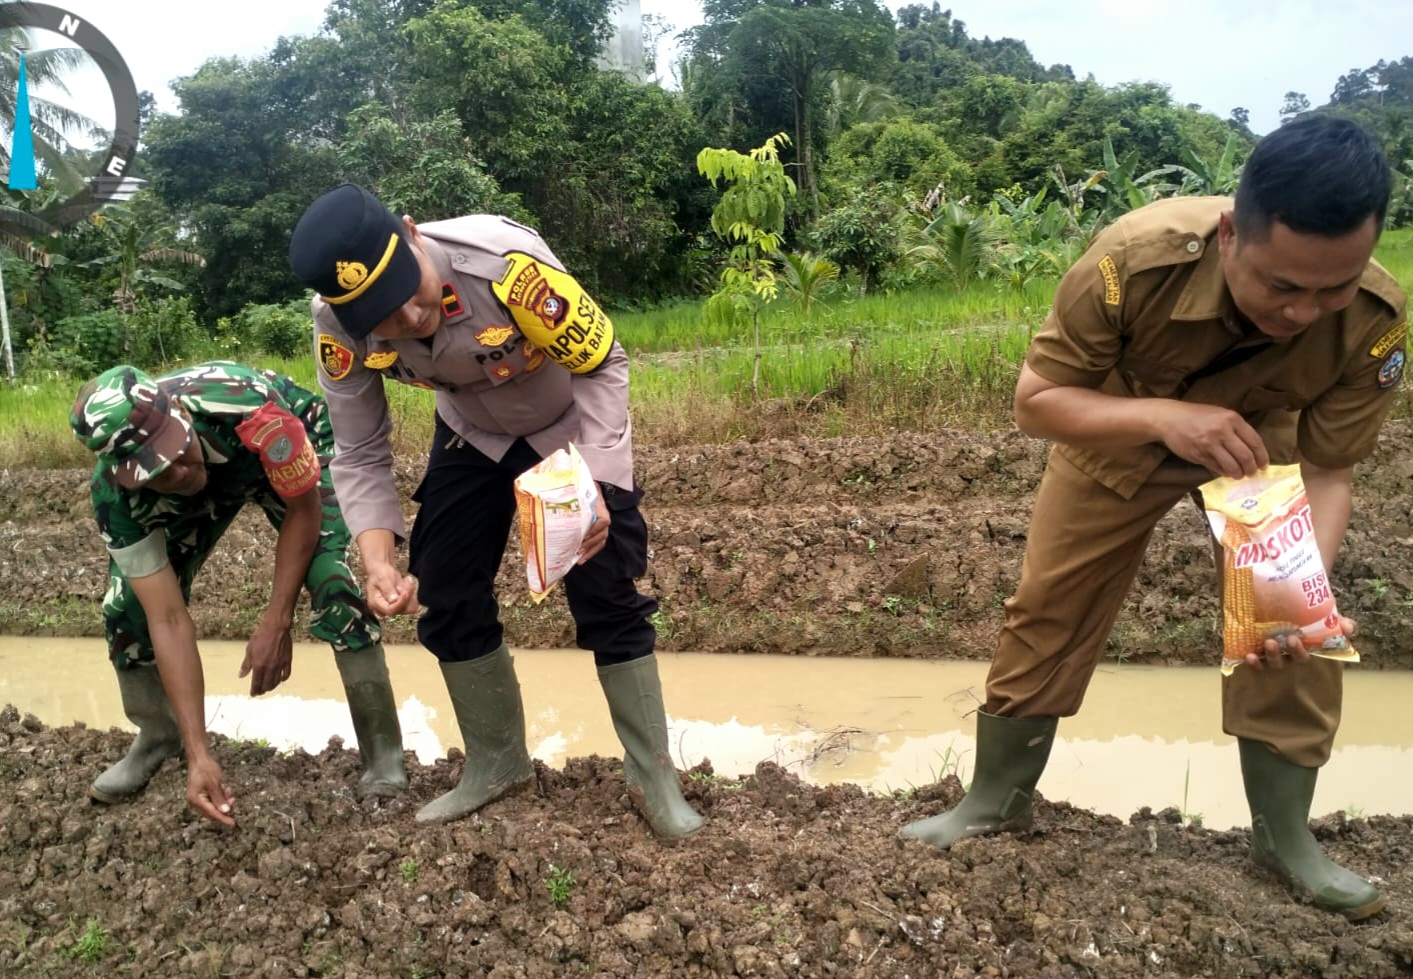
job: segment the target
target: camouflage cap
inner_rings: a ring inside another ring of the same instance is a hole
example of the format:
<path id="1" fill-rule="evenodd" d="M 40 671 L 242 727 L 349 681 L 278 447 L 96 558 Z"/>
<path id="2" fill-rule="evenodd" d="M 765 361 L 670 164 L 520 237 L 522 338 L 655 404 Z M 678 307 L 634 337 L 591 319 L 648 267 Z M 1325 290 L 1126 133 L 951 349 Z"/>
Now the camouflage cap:
<path id="1" fill-rule="evenodd" d="M 146 373 L 132 366 L 120 365 L 104 372 L 81 386 L 71 411 L 70 425 L 79 441 L 99 455 L 100 460 L 112 466 L 119 485 L 134 490 L 164 470 L 188 448 L 192 435 L 191 425 L 183 413 L 177 410 L 166 392 Z"/>

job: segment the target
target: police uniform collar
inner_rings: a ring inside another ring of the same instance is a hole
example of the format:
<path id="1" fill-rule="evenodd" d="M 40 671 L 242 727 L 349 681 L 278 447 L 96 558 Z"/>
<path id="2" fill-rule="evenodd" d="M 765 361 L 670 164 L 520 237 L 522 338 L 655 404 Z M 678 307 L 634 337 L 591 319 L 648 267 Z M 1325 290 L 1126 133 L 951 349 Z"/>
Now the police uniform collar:
<path id="1" fill-rule="evenodd" d="M 1180 321 L 1220 320 L 1229 331 L 1239 335 L 1243 332 L 1238 314 L 1226 282 L 1217 240 L 1215 234 L 1206 240 L 1201 256 L 1192 270 L 1187 283 L 1174 306 L 1169 319 Z"/>

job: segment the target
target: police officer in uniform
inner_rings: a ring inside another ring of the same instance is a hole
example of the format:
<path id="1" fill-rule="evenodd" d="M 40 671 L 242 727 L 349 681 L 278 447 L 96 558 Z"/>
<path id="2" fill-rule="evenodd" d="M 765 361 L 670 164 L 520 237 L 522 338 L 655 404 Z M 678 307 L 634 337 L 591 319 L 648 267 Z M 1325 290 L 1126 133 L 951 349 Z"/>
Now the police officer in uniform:
<path id="1" fill-rule="evenodd" d="M 89 792 L 96 801 L 113 803 L 140 793 L 165 759 L 186 749 L 189 801 L 203 816 L 233 826 L 233 798 L 207 745 L 201 661 L 187 605 L 195 577 L 227 528 L 247 504 L 259 505 L 278 532 L 269 605 L 248 645 L 240 676 L 250 675 L 252 697 L 274 690 L 292 671 L 291 622 L 301 587 L 311 594 L 310 633 L 332 646 L 347 697 L 363 766 L 358 790 L 365 795 L 390 795 L 406 789 L 402 741 L 377 618 L 372 615 L 345 560 L 350 541 L 327 468 L 334 446 L 323 399 L 283 376 L 228 362 L 211 362 L 153 377 L 132 366 L 116 366 L 83 385 L 69 418 L 74 434 L 98 456 L 90 487 L 95 518 L 110 555 L 110 583 L 103 605 L 104 626 L 126 713 L 139 732 L 125 757 L 97 777 Z"/>
<path id="2" fill-rule="evenodd" d="M 952 811 L 908 825 L 902 832 L 944 848 L 960 838 L 1030 826 L 1033 792 L 1045 766 L 1060 717 L 1075 715 L 1158 519 L 1213 475 L 1248 476 L 1269 463 L 1300 462 L 1326 572 L 1335 560 L 1350 517 L 1352 468 L 1372 451 L 1404 370 L 1406 347 L 1405 294 L 1372 257 L 1389 199 L 1390 171 L 1374 140 L 1351 122 L 1316 116 L 1282 126 L 1253 150 L 1234 198 L 1167 199 L 1132 212 L 1101 233 L 1060 285 L 1051 314 L 1027 354 L 1014 401 L 1020 429 L 1056 442 L 1036 497 L 1020 584 L 1009 602 L 977 724 L 976 770 L 969 794 Z M 1223 682 L 1224 730 L 1236 737 L 1252 820 L 1253 856 L 1327 908 L 1357 919 L 1377 913 L 1383 902 L 1370 882 L 1326 859 L 1306 825 L 1318 770 L 1330 754 L 1341 711 L 1341 664 L 1309 656 L 1296 639 L 1284 652 L 1268 639 L 1264 656 L 1253 656 Z"/>
<path id="3" fill-rule="evenodd" d="M 312 305 L 320 380 L 329 404 L 338 451 L 332 469 L 346 518 L 361 550 L 372 606 L 383 615 L 423 609 L 418 638 L 438 658 L 465 744 L 466 764 L 459 785 L 418 812 L 421 822 L 442 822 L 465 816 L 531 778 L 520 692 L 501 626 L 493 588 L 515 512 L 513 480 L 536 462 L 573 441 L 603 491 L 596 522 L 564 584 L 580 647 L 591 650 L 616 730 L 625 748 L 625 771 L 643 815 L 659 838 L 680 838 L 697 831 L 703 820 L 685 801 L 670 757 L 651 617 L 658 603 L 637 591 L 633 579 L 646 573 L 647 535 L 633 475 L 626 353 L 614 339 L 612 323 L 534 231 L 499 216 L 479 215 L 419 225 L 393 215 L 365 188 L 343 184 L 311 203 L 293 233 L 289 256 L 294 274 L 317 293 Z M 424 478 L 412 498 L 420 505 L 409 542 L 409 577 L 395 568 L 395 546 L 407 535 L 393 476 L 386 380 L 416 385 L 436 391 L 435 437 Z"/>

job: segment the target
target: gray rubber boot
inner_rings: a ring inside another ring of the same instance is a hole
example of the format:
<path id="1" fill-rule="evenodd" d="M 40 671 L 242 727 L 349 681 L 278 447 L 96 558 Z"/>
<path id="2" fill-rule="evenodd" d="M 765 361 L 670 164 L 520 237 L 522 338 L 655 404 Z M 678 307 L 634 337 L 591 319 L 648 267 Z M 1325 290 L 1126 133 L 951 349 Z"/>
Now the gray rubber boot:
<path id="1" fill-rule="evenodd" d="M 949 812 L 908 824 L 900 832 L 901 836 L 920 839 L 934 846 L 948 848 L 961 838 L 1030 829 L 1033 823 L 1033 798 L 1035 787 L 1046 765 L 1058 725 L 1057 717 L 1001 717 L 978 710 L 976 764 L 971 788 L 961 802 Z"/>
<path id="2" fill-rule="evenodd" d="M 1382 897 L 1372 883 L 1327 859 L 1307 825 L 1319 769 L 1298 766 L 1280 757 L 1262 742 L 1238 738 L 1244 785 L 1252 816 L 1252 843 L 1254 860 L 1290 884 L 1309 893 L 1318 908 L 1342 914 L 1353 922 L 1377 914 L 1385 905 Z"/>
<path id="3" fill-rule="evenodd" d="M 96 801 L 111 804 L 133 797 L 142 791 L 167 758 L 179 755 L 183 749 L 180 733 L 155 665 L 140 665 L 116 671 L 125 714 L 139 731 L 125 756 L 98 776 L 90 787 L 90 796 Z"/>
<path id="4" fill-rule="evenodd" d="M 391 796 L 405 791 L 408 785 L 404 764 L 402 736 L 383 646 L 379 643 L 366 650 L 337 652 L 335 659 L 343 684 L 357 740 L 362 767 L 358 790 L 361 796 Z"/>
<path id="5" fill-rule="evenodd" d="M 683 797 L 678 774 L 670 758 L 665 713 L 656 657 L 652 654 L 632 661 L 598 668 L 598 675 L 609 705 L 614 727 L 625 749 L 624 768 L 634 799 L 656 836 L 665 839 L 679 839 L 695 833 L 704 823 L 703 817 L 693 810 Z"/>
<path id="6" fill-rule="evenodd" d="M 508 649 L 503 643 L 494 653 L 466 662 L 440 664 L 464 743 L 466 759 L 462 777 L 456 788 L 432 801 L 416 814 L 417 823 L 440 823 L 462 818 L 531 779 L 535 773 L 525 745 L 525 724 L 519 685 Z"/>

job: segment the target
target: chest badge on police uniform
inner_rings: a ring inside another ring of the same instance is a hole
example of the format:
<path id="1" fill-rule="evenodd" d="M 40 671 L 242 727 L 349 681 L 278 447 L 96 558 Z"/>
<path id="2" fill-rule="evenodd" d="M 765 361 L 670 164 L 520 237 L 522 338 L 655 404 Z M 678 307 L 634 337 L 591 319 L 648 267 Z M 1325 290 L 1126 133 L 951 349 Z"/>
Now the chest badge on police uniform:
<path id="1" fill-rule="evenodd" d="M 498 347 L 505 343 L 515 332 L 512 327 L 501 325 L 487 327 L 475 334 L 475 340 L 485 347 Z"/>
<path id="2" fill-rule="evenodd" d="M 321 367 L 329 378 L 336 381 L 344 379 L 352 369 L 354 358 L 353 351 L 344 346 L 334 337 L 328 334 L 320 334 L 318 338 L 318 358 Z"/>
<path id="3" fill-rule="evenodd" d="M 442 305 L 444 317 L 448 319 L 461 315 L 463 307 L 459 297 L 453 285 L 448 282 L 443 285 Z"/>
<path id="4" fill-rule="evenodd" d="M 369 353 L 364 361 L 364 367 L 375 370 L 384 370 L 393 365 L 398 359 L 398 354 L 395 350 Z"/>

